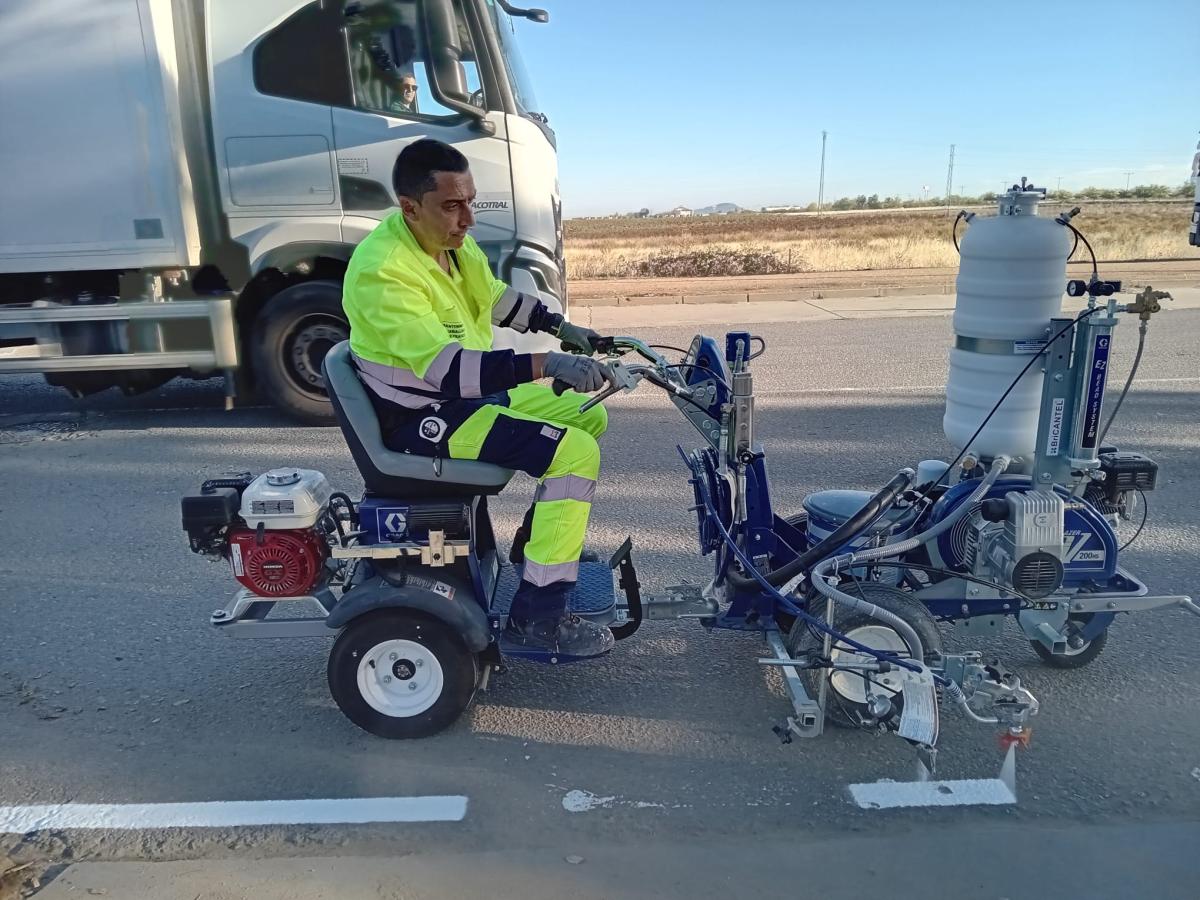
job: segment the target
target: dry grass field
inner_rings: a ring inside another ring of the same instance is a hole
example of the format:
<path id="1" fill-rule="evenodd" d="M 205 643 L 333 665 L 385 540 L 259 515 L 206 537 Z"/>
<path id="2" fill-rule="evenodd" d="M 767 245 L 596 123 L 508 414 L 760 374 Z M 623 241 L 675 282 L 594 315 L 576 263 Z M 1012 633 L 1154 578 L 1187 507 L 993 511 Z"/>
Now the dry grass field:
<path id="1" fill-rule="evenodd" d="M 652 277 L 693 277 L 956 266 L 957 259 L 949 234 L 953 216 L 940 209 L 841 213 L 823 215 L 745 214 L 671 218 L 570 220 L 566 224 L 566 254 L 569 279 Z M 1080 203 L 1084 210 L 1073 222 L 1091 242 L 1100 258 L 1107 261 L 1176 258 L 1186 254 L 1191 203 L 1185 201 L 1166 203 Z M 1048 202 L 1041 211 L 1055 216 L 1066 206 Z"/>

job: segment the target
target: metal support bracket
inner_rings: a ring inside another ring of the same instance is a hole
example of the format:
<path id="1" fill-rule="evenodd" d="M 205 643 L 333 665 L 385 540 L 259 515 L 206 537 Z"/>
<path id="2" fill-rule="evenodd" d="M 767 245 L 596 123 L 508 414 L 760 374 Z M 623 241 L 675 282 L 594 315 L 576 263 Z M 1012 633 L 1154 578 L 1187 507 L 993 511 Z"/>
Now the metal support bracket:
<path id="1" fill-rule="evenodd" d="M 1093 613 L 1108 612 L 1127 612 L 1142 611 L 1177 606 L 1200 616 L 1200 607 L 1187 595 L 1139 596 L 1119 593 L 1107 594 L 1096 593 L 1077 595 L 1070 601 L 1071 612 Z"/>
<path id="2" fill-rule="evenodd" d="M 787 717 L 788 732 L 804 738 L 812 738 L 820 736 L 823 730 L 824 714 L 822 707 L 808 695 L 796 670 L 796 665 L 801 662 L 791 657 L 779 633 L 775 631 L 770 631 L 766 633 L 766 642 L 775 660 L 785 663 L 782 667 L 784 682 L 790 696 L 795 715 Z"/>
<path id="3" fill-rule="evenodd" d="M 328 587 L 314 594 L 272 598 L 262 597 L 244 588 L 237 593 L 226 607 L 214 611 L 210 617 L 210 623 L 229 636 L 244 638 L 328 637 L 336 633 L 326 625 L 325 619 L 337 601 Z M 299 602 L 310 602 L 317 607 L 318 615 L 300 618 L 269 619 L 265 618 L 277 603 L 293 604 Z"/>
<path id="4" fill-rule="evenodd" d="M 681 585 L 666 588 L 666 594 L 650 595 L 642 600 L 644 617 L 649 620 L 671 620 L 716 617 L 719 613 L 719 605 L 715 597 L 704 597 L 699 587 L 692 585 Z"/>

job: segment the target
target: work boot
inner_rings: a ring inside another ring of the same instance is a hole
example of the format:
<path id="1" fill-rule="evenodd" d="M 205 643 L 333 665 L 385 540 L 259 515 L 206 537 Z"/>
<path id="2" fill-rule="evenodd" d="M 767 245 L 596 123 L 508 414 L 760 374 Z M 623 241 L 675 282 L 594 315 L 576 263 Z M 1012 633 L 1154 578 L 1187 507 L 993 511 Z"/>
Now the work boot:
<path id="1" fill-rule="evenodd" d="M 576 615 L 566 614 L 559 619 L 522 620 L 511 618 L 504 632 L 504 639 L 509 644 L 529 649 L 540 649 L 549 652 L 577 658 L 597 657 L 606 653 L 614 647 L 615 639 L 609 628 L 582 619 Z"/>

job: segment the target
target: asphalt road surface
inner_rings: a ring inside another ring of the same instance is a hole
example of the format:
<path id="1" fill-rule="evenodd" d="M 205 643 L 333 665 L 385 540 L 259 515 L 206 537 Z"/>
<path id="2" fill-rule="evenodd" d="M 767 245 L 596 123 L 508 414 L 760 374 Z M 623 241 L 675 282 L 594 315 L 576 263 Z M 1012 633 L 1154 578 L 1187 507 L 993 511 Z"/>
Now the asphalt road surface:
<path id="1" fill-rule="evenodd" d="M 352 493 L 361 486 L 338 429 L 296 427 L 267 408 L 224 410 L 218 384 L 181 382 L 136 399 L 106 394 L 80 403 L 30 377 L 0 384 L 0 804 L 137 803 L 465 794 L 470 806 L 462 822 L 381 826 L 42 832 L 0 838 L 15 859 L 176 860 L 278 873 L 278 884 L 331 882 L 329 897 L 385 861 L 410 860 L 406 886 L 362 896 L 429 897 L 525 891 L 524 896 L 748 896 L 815 891 L 834 898 L 888 890 L 928 896 L 1196 896 L 1200 834 L 1200 676 L 1196 666 L 1200 620 L 1174 610 L 1121 617 L 1101 658 L 1077 673 L 1046 670 L 1012 625 L 997 648 L 1043 703 L 1031 747 L 1020 756 L 1016 807 L 861 811 L 849 800 L 848 783 L 911 778 L 911 753 L 899 739 L 833 730 L 817 741 L 783 745 L 771 731 L 790 711 L 777 676 L 753 663 L 762 646 L 752 636 L 706 632 L 694 625 L 649 623 L 602 661 L 559 669 L 514 663 L 454 728 L 414 744 L 382 741 L 352 727 L 330 700 L 325 680 L 326 639 L 229 641 L 206 623 L 236 586 L 225 567 L 191 555 L 179 525 L 179 496 L 216 474 L 291 464 L 324 470 L 336 487 Z M 764 324 L 769 351 L 756 365 L 760 438 L 767 448 L 777 511 L 792 512 L 806 492 L 829 487 L 873 488 L 918 459 L 949 455 L 941 427 L 948 317 Z M 1195 593 L 1199 582 L 1200 310 L 1156 317 L 1141 372 L 1109 441 L 1149 454 L 1162 465 L 1146 531 L 1121 560 L 1161 593 Z M 649 386 L 610 403 L 610 428 L 588 544 L 606 555 L 631 533 L 641 580 L 648 589 L 706 578 L 707 564 L 696 555 L 690 492 L 674 446 L 693 437 L 674 407 Z M 949 712 L 943 719 L 939 777 L 994 776 L 1000 760 L 994 732 Z M 530 497 L 532 482 L 520 475 L 493 507 L 499 534 L 512 534 Z M 1128 371 L 1135 328 L 1120 330 L 1112 385 Z M 657 342 L 687 346 L 690 328 L 642 330 Z M 368 860 L 341 877 L 336 866 L 347 858 Z M 56 897 L 87 886 L 58 882 Z"/>

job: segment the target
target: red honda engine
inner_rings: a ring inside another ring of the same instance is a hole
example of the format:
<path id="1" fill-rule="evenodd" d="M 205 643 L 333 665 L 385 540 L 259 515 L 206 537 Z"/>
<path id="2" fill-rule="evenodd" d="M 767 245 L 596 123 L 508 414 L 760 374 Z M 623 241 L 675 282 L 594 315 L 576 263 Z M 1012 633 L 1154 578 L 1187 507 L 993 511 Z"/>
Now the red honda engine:
<path id="1" fill-rule="evenodd" d="M 260 597 L 287 597 L 307 594 L 316 583 L 328 553 L 328 545 L 315 528 L 288 530 L 264 530 L 260 532 L 244 527 L 234 527 L 228 533 L 229 557 L 233 572 L 238 581 Z"/>

